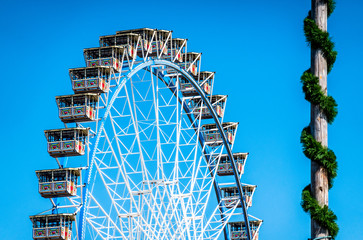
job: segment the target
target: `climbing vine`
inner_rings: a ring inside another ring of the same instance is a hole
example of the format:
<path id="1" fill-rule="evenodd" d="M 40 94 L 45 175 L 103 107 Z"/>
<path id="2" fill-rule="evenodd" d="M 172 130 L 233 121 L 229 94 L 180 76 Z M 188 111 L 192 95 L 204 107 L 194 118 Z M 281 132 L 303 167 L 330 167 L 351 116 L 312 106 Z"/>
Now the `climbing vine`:
<path id="1" fill-rule="evenodd" d="M 329 185 L 329 189 L 332 187 L 334 178 L 337 176 L 337 164 L 336 157 L 333 151 L 324 146 L 319 142 L 315 140 L 311 133 L 310 126 L 306 126 L 302 131 L 300 140 L 303 146 L 303 151 L 306 157 L 322 166 L 327 172 Z M 319 106 L 320 110 L 325 116 L 330 125 L 333 121 L 337 114 L 337 104 L 333 97 L 325 95 L 319 83 L 318 77 L 311 73 L 311 69 L 308 69 L 302 74 L 301 81 L 303 85 L 303 91 L 305 94 L 305 99 L 311 103 Z M 321 50 L 323 55 L 327 62 L 328 74 L 332 69 L 336 59 L 337 53 L 334 49 L 334 45 L 328 32 L 325 32 L 320 29 L 312 18 L 310 11 L 308 15 L 304 20 L 304 31 L 306 40 L 313 50 Z M 313 198 L 311 192 L 311 186 L 309 185 L 304 188 L 302 195 L 302 202 L 301 204 L 304 211 L 309 213 L 312 219 L 316 221 L 320 226 L 328 230 L 331 238 L 334 240 L 338 233 L 339 228 L 336 222 L 337 218 L 335 214 L 326 205 L 321 207 L 316 199 Z M 332 14 L 335 8 L 335 0 L 324 0 L 328 8 L 328 17 Z"/>

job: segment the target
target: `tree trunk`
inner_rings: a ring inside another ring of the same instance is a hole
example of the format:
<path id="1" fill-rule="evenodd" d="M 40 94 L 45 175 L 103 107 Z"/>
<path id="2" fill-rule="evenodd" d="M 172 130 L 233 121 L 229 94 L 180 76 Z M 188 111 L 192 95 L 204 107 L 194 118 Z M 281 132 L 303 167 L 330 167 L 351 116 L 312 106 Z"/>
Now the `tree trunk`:
<path id="1" fill-rule="evenodd" d="M 316 163 L 312 161 L 311 164 L 311 188 L 312 196 L 318 201 L 320 206 L 328 205 L 328 180 L 327 171 Z M 327 146 L 328 144 L 327 120 L 325 115 L 321 113 L 319 106 L 311 104 L 311 121 L 310 125 L 312 132 L 312 134 L 317 141 L 321 142 L 323 146 Z M 317 50 L 311 49 L 311 70 L 313 74 L 319 78 L 319 83 L 324 93 L 327 94 L 327 63 L 321 50 Z M 327 16 L 328 10 L 327 5 L 324 0 L 312 0 L 312 18 L 322 31 L 327 31 Z M 328 236 L 328 232 L 327 229 L 323 228 L 315 221 L 311 219 L 311 239 Z"/>

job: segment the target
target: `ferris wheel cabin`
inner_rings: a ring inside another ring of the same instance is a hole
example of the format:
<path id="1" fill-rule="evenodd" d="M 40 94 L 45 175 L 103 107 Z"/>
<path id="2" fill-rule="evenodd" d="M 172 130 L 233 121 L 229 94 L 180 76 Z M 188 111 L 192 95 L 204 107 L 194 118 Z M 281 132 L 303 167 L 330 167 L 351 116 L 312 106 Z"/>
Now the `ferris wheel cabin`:
<path id="1" fill-rule="evenodd" d="M 164 58 L 171 61 L 172 62 L 183 62 L 183 57 L 182 57 L 186 52 L 187 43 L 187 39 L 175 38 L 174 38 L 170 40 L 171 45 L 168 49 L 167 54 L 167 56 L 162 57 Z"/>
<path id="2" fill-rule="evenodd" d="M 213 118 L 212 114 L 204 103 L 200 96 L 195 98 L 191 99 L 190 103 L 190 107 L 195 118 L 208 119 Z M 221 118 L 224 114 L 225 104 L 227 99 L 227 95 L 214 95 L 210 97 L 210 101 L 212 105 L 213 108 L 217 114 L 217 116 Z"/>
<path id="3" fill-rule="evenodd" d="M 96 105 L 99 99 L 99 95 L 92 93 L 83 93 L 81 94 L 68 95 L 60 96 L 56 96 L 56 100 L 59 110 L 59 116 L 62 122 L 66 123 L 75 122 L 83 122 L 94 121 L 96 116 Z"/>
<path id="4" fill-rule="evenodd" d="M 200 68 L 201 53 L 192 52 L 189 52 L 182 54 L 182 61 L 180 62 L 177 61 L 175 62 L 179 67 L 192 74 L 193 77 L 196 77 L 198 75 Z M 171 75 L 175 75 L 179 73 L 174 69 L 170 68 L 168 69 L 167 70 L 167 76 Z"/>
<path id="5" fill-rule="evenodd" d="M 179 63 L 179 66 L 186 70 L 188 72 L 195 76 L 197 75 L 200 69 L 200 67 L 201 53 L 192 52 L 188 52 L 183 55 L 183 59 L 184 61 L 183 63 Z"/>
<path id="6" fill-rule="evenodd" d="M 206 125 L 202 125 L 202 131 L 205 143 L 211 146 L 215 146 L 222 145 L 223 143 L 222 137 L 216 125 L 217 124 L 204 124 Z M 229 144 L 233 144 L 237 128 L 239 123 L 237 122 L 224 122 L 226 123 L 222 123 L 222 126 L 227 138 L 227 140 Z"/>
<path id="7" fill-rule="evenodd" d="M 86 63 L 87 67 L 95 67 L 99 66 L 112 67 L 114 71 L 119 72 L 120 72 L 122 68 L 122 64 L 125 59 L 125 54 L 127 51 L 125 47 L 115 46 L 112 46 L 108 47 L 104 47 L 92 48 L 84 49 L 84 56 Z"/>
<path id="8" fill-rule="evenodd" d="M 172 38 L 172 31 L 164 30 L 156 30 L 157 40 L 156 47 L 157 45 L 157 55 L 159 56 L 164 55 L 168 55 L 168 47 L 172 46 L 171 45 L 170 43 Z M 153 44 L 155 44 L 154 42 Z"/>
<path id="9" fill-rule="evenodd" d="M 220 188 L 224 202 L 225 206 L 228 208 L 233 208 L 238 203 L 237 207 L 239 208 L 242 207 L 239 194 L 237 187 L 233 186 L 234 187 L 222 187 Z M 256 186 L 254 185 L 246 185 L 245 183 L 242 187 L 243 194 L 245 198 L 246 206 L 251 208 L 252 204 L 252 199 Z"/>
<path id="10" fill-rule="evenodd" d="M 76 128 L 68 128 L 62 129 L 46 130 L 44 131 L 48 142 L 48 153 L 53 157 L 61 157 L 76 156 L 80 156 L 85 154 L 85 149 L 89 128 L 82 128 L 78 127 Z"/>
<path id="11" fill-rule="evenodd" d="M 245 240 L 247 239 L 247 235 L 246 224 L 243 220 L 242 222 L 233 222 L 229 223 L 230 229 L 230 238 L 233 240 Z M 259 230 L 262 223 L 262 220 L 250 220 L 249 223 L 251 231 L 252 239 L 254 240 L 258 240 Z"/>
<path id="12" fill-rule="evenodd" d="M 219 160 L 219 162 L 217 172 L 218 176 L 234 175 L 234 174 L 230 160 L 228 154 L 224 154 L 222 155 L 212 155 L 211 164 L 214 168 L 217 164 Z M 233 157 L 236 164 L 237 170 L 239 174 L 243 174 L 244 172 L 244 168 L 248 153 L 233 153 Z"/>
<path id="13" fill-rule="evenodd" d="M 212 72 L 205 71 L 201 72 L 196 76 L 194 78 L 198 83 L 207 95 L 211 95 L 211 87 L 213 86 L 214 78 L 215 73 L 213 72 Z M 189 81 L 182 77 L 179 80 L 180 91 L 182 92 L 183 96 L 197 96 L 198 94 L 196 90 Z"/>
<path id="14" fill-rule="evenodd" d="M 78 178 L 80 175 L 80 169 L 74 168 L 65 168 L 61 169 L 41 170 L 36 171 L 36 174 L 39 180 L 39 192 L 42 197 L 46 198 L 69 197 L 77 195 L 77 186 Z"/>
<path id="15" fill-rule="evenodd" d="M 134 29 L 130 30 L 118 31 L 115 33 L 118 35 L 124 34 L 131 33 L 137 34 L 141 36 L 141 43 L 140 47 L 137 52 L 137 55 L 142 58 L 144 57 L 145 58 L 152 55 L 157 52 L 157 51 L 158 50 L 153 48 L 153 42 L 156 41 L 156 31 L 155 29 L 147 28 L 143 28 L 139 29 Z"/>
<path id="16" fill-rule="evenodd" d="M 111 73 L 110 72 L 111 68 L 103 66 L 97 66 L 95 67 L 78 68 L 70 69 L 69 72 L 70 78 L 72 82 L 72 88 L 75 93 L 91 92 L 100 93 L 106 93 L 109 89 L 109 81 Z"/>
<path id="17" fill-rule="evenodd" d="M 72 224 L 75 220 L 75 215 L 71 214 L 53 214 L 49 215 L 38 215 L 30 216 L 30 220 L 32 221 L 33 225 L 33 239 L 38 240 L 36 239 L 49 240 L 71 240 L 72 232 Z"/>
<path id="18" fill-rule="evenodd" d="M 99 39 L 100 45 L 101 47 L 116 46 L 121 46 L 126 48 L 128 53 L 129 57 L 135 59 L 137 54 L 137 50 L 140 43 L 141 45 L 141 36 L 137 34 L 133 33 L 127 33 L 123 34 L 102 36 Z"/>

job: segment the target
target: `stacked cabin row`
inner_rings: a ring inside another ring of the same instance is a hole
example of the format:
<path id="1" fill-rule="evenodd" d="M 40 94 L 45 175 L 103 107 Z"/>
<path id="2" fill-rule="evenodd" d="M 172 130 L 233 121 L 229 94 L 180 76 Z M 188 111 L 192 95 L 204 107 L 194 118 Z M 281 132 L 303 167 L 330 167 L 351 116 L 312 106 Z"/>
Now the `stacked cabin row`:
<path id="1" fill-rule="evenodd" d="M 177 64 L 183 69 L 189 72 L 201 88 L 203 92 L 208 98 L 215 114 L 221 121 L 222 128 L 226 137 L 227 144 L 233 146 L 239 122 L 223 122 L 227 98 L 227 95 L 212 95 L 212 90 L 215 72 L 201 72 L 200 69 L 201 54 L 193 53 L 188 53 L 184 65 Z M 208 108 L 200 95 L 190 82 L 179 74 L 173 69 L 166 71 L 166 76 L 172 76 L 177 75 L 176 82 L 179 82 L 179 89 L 184 98 L 188 99 L 187 104 L 189 109 L 189 113 L 194 116 L 194 119 L 199 119 L 204 120 L 214 118 L 210 109 Z M 234 153 L 231 160 L 227 154 L 222 155 L 218 154 L 207 155 L 206 157 L 209 162 L 212 169 L 215 169 L 216 174 L 220 176 L 232 176 L 235 174 L 232 167 L 233 160 L 237 168 L 238 177 L 240 178 L 244 171 L 244 168 L 248 153 Z M 202 125 L 201 130 L 204 144 L 211 149 L 216 149 L 224 144 L 221 131 L 214 122 Z M 238 186 L 234 185 L 228 186 L 221 186 L 219 190 L 222 198 L 222 202 L 226 208 L 242 208 L 241 198 L 239 193 Z M 246 223 L 243 221 L 229 223 L 230 238 L 236 240 L 243 239 L 247 239 L 247 234 Z M 247 208 L 252 207 L 252 199 L 257 185 L 242 184 L 241 189 L 243 194 L 243 198 Z M 259 229 L 263 221 L 258 219 L 249 221 L 251 235 L 253 240 L 257 240 Z"/>
<path id="2" fill-rule="evenodd" d="M 193 77 L 209 100 L 215 114 L 221 121 L 222 128 L 226 136 L 227 144 L 233 146 L 238 126 L 238 122 L 223 122 L 227 98 L 227 95 L 212 95 L 212 90 L 215 72 L 200 72 L 198 73 L 191 72 Z M 194 116 L 194 119 L 208 120 L 213 118 L 213 114 L 204 102 L 202 98 L 197 91 L 188 80 L 183 77 L 178 75 L 173 69 L 166 72 L 167 76 L 177 75 L 176 82 L 179 82 L 179 89 L 184 98 L 188 99 L 187 104 L 189 109 L 189 113 Z M 222 155 L 218 154 L 207 155 L 206 157 L 209 162 L 212 169 L 215 169 L 216 174 L 220 176 L 233 176 L 232 161 L 236 163 L 238 178 L 243 174 L 244 168 L 248 153 L 234 153 L 231 160 L 227 154 Z M 224 145 L 222 134 L 215 123 L 201 125 L 201 132 L 205 145 L 213 150 Z M 242 204 L 237 185 L 225 186 L 220 185 L 220 190 L 222 201 L 226 209 L 235 208 L 241 208 Z M 230 239 L 237 240 L 247 239 L 247 231 L 245 221 L 229 222 L 229 231 Z M 246 208 L 252 207 L 252 200 L 256 187 L 255 185 L 243 184 L 241 187 Z M 259 229 L 262 223 L 262 220 L 249 220 L 250 229 L 251 235 L 253 240 L 257 240 Z M 200 55 L 192 53 L 188 65 L 183 69 L 190 71 L 189 66 L 200 66 Z M 196 64 L 195 60 L 199 62 Z"/>

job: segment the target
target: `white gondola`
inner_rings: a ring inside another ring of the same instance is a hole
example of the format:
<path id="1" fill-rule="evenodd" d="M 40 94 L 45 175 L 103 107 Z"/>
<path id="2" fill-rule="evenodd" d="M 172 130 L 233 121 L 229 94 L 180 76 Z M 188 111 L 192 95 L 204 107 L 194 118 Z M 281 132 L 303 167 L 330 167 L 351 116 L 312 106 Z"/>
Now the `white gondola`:
<path id="1" fill-rule="evenodd" d="M 184 62 L 180 64 L 181 67 L 190 73 L 195 76 L 198 74 L 200 67 L 201 53 L 192 52 L 188 52 L 184 54 L 183 57 Z"/>
<path id="2" fill-rule="evenodd" d="M 124 47 L 116 46 L 109 46 L 111 47 L 106 47 L 90 48 L 84 49 L 84 56 L 86 63 L 87 67 L 94 67 L 101 66 L 112 67 L 116 72 L 120 72 L 122 68 L 123 62 L 123 61 L 127 60 L 126 55 L 128 50 Z"/>
<path id="3" fill-rule="evenodd" d="M 214 80 L 214 78 L 215 72 L 204 71 L 202 72 L 201 72 L 196 76 L 194 78 L 198 83 L 199 85 L 203 90 L 206 95 L 210 95 L 211 93 Z M 195 88 L 192 85 L 189 81 L 182 77 L 180 77 L 179 80 L 179 86 L 181 93 L 182 91 L 183 96 L 195 96 L 199 95 Z"/>
<path id="4" fill-rule="evenodd" d="M 40 215 L 30 216 L 30 219 L 33 223 L 33 239 L 54 240 L 72 240 L 72 224 L 75 220 L 74 214 L 64 213 L 62 214 Z"/>
<path id="5" fill-rule="evenodd" d="M 142 58 L 145 58 L 150 56 L 157 52 L 157 46 L 152 44 L 155 40 L 156 42 L 156 31 L 155 29 L 147 28 L 140 28 L 142 29 L 137 29 L 118 31 L 115 33 L 118 35 L 132 33 L 137 34 L 141 36 L 141 43 L 139 49 L 138 47 L 137 55 Z"/>
<path id="6" fill-rule="evenodd" d="M 223 141 L 220 133 L 216 125 L 217 124 L 204 124 L 206 125 L 202 125 L 202 131 L 205 143 L 211 146 L 217 146 L 223 144 Z M 228 143 L 233 144 L 237 128 L 239 123 L 237 122 L 224 122 L 226 123 L 222 123 L 222 127 L 226 134 Z"/>
<path id="7" fill-rule="evenodd" d="M 137 51 L 138 47 L 141 43 L 141 37 L 139 34 L 133 33 L 126 33 L 122 34 L 104 36 L 99 37 L 100 46 L 102 47 L 113 46 L 121 46 L 126 48 L 128 53 L 128 57 L 135 59 L 137 55 Z"/>
<path id="8" fill-rule="evenodd" d="M 58 106 L 59 112 L 59 116 L 62 122 L 66 123 L 75 122 L 81 122 L 94 121 L 96 116 L 96 105 L 99 99 L 99 95 L 92 93 L 84 93 L 80 94 L 68 95 L 60 96 L 56 96 L 56 101 Z"/>
<path id="9" fill-rule="evenodd" d="M 176 62 L 180 67 L 190 73 L 194 76 L 197 76 L 198 72 L 199 74 L 200 69 L 201 53 L 191 52 L 187 52 L 182 55 L 182 62 Z M 173 69 L 171 69 L 167 71 L 167 73 L 168 75 L 177 73 L 177 71 Z"/>
<path id="10" fill-rule="evenodd" d="M 189 108 L 192 112 L 195 118 L 208 119 L 213 118 L 212 114 L 204 103 L 201 97 L 195 97 L 190 100 L 189 104 Z M 214 110 L 216 113 L 218 117 L 222 118 L 224 114 L 225 106 L 227 98 L 227 95 L 214 95 L 210 97 L 210 101 Z"/>
<path id="11" fill-rule="evenodd" d="M 80 156 L 85 154 L 85 149 L 88 133 L 88 128 L 83 128 L 78 127 L 76 128 L 68 128 L 62 129 L 46 130 L 44 131 L 48 142 L 48 153 L 53 157 L 61 157 L 76 156 Z"/>
<path id="12" fill-rule="evenodd" d="M 237 207 L 241 207 L 240 197 L 238 191 L 237 187 L 233 186 L 231 187 L 222 187 L 220 188 L 225 206 L 228 208 L 234 207 L 237 203 Z M 254 192 L 256 188 L 256 185 L 253 185 L 243 184 L 242 187 L 244 198 L 246 205 L 246 207 L 251 207 L 252 205 L 252 200 Z"/>
<path id="13" fill-rule="evenodd" d="M 78 68 L 70 69 L 69 72 L 70 78 L 72 82 L 72 88 L 75 93 L 89 92 L 104 93 L 109 90 L 109 81 L 111 73 L 110 72 L 111 68 L 103 66 L 98 66 L 94 67 Z"/>
<path id="14" fill-rule="evenodd" d="M 72 224 L 75 220 L 75 214 L 63 214 L 39 215 L 30 216 L 30 220 L 32 221 L 33 225 L 33 239 L 38 240 L 36 239 L 49 240 L 71 240 L 72 234 Z"/>
<path id="15" fill-rule="evenodd" d="M 169 42 L 171 42 L 171 46 L 168 48 L 167 55 L 162 57 L 173 62 L 179 63 L 183 62 L 183 56 L 186 52 L 187 44 L 187 39 L 175 38 L 174 38 Z"/>
<path id="16" fill-rule="evenodd" d="M 39 192 L 42 197 L 46 198 L 65 197 L 69 197 L 77 195 L 77 187 L 78 179 L 81 170 L 77 168 L 64 168 L 62 169 L 40 170 L 36 171 L 36 174 L 39 180 Z"/>
<path id="17" fill-rule="evenodd" d="M 155 50 L 157 51 L 153 50 L 152 55 L 155 55 L 156 52 L 157 56 L 164 56 L 168 55 L 168 49 L 171 45 L 171 39 L 172 32 L 167 30 L 158 30 L 160 29 L 156 30 L 156 41 L 153 42 L 153 49 L 157 49 Z"/>
<path id="18" fill-rule="evenodd" d="M 248 239 L 247 236 L 247 234 L 246 225 L 244 221 L 240 222 L 233 222 L 229 223 L 230 229 L 230 239 L 235 240 L 243 240 Z M 261 226 L 262 222 L 262 220 L 250 220 L 249 223 L 251 231 L 252 240 L 258 240 L 259 236 L 259 230 Z"/>
<path id="19" fill-rule="evenodd" d="M 235 175 L 234 174 L 231 163 L 230 162 L 229 157 L 226 153 L 222 155 L 212 155 L 210 161 L 212 167 L 215 167 L 219 161 L 217 172 L 219 176 L 231 175 Z M 236 164 L 237 170 L 239 174 L 243 174 L 244 172 L 244 168 L 248 155 L 248 153 L 233 153 L 233 157 Z"/>
<path id="20" fill-rule="evenodd" d="M 141 42 L 142 49 L 139 49 L 138 54 L 139 57 L 152 57 L 166 55 L 168 54 L 168 48 L 171 44 L 170 43 L 172 31 L 155 29 L 145 28 L 135 29 L 123 31 L 118 31 L 116 36 L 124 35 L 129 34 L 138 34 L 141 38 Z"/>

